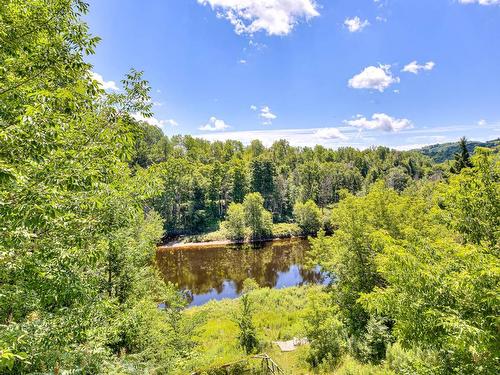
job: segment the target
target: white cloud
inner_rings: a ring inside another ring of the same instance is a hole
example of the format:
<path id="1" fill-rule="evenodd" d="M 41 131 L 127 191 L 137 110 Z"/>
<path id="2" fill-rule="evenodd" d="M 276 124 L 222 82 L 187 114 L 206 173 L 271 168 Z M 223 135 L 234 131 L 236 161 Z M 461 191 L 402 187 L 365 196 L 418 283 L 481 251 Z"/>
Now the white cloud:
<path id="1" fill-rule="evenodd" d="M 325 140 L 332 139 L 336 139 L 347 140 L 348 138 L 337 128 L 322 128 L 315 131 L 314 135 L 315 137 L 321 139 L 327 139 Z"/>
<path id="2" fill-rule="evenodd" d="M 474 4 L 476 3 L 480 5 L 500 5 L 500 0 L 459 0 L 459 3 L 466 4 Z"/>
<path id="3" fill-rule="evenodd" d="M 351 78 L 348 82 L 348 86 L 352 88 L 359 89 L 375 89 L 382 92 L 392 84 L 401 82 L 399 78 L 393 76 L 390 70 L 391 65 L 381 65 L 378 67 L 374 66 L 370 66 L 366 68 L 360 73 Z"/>
<path id="4" fill-rule="evenodd" d="M 244 59 L 240 59 L 239 62 L 241 64 L 246 64 L 247 62 L 248 61 Z"/>
<path id="5" fill-rule="evenodd" d="M 160 120 L 164 122 L 162 123 L 168 125 L 173 126 L 178 126 L 179 124 L 173 119 L 169 119 L 165 120 Z"/>
<path id="6" fill-rule="evenodd" d="M 253 105 L 251 105 L 250 108 L 252 111 L 256 111 L 257 110 L 257 106 Z"/>
<path id="7" fill-rule="evenodd" d="M 423 127 L 413 128 L 409 127 L 397 132 L 384 132 L 386 133 L 360 131 L 359 128 L 346 125 L 335 127 L 348 139 L 336 138 L 334 131 L 324 130 L 330 128 L 317 128 L 280 129 L 268 128 L 257 130 L 214 132 L 205 132 L 195 136 L 212 141 L 238 140 L 247 145 L 253 140 L 259 139 L 267 146 L 281 139 L 286 139 L 292 146 L 311 147 L 318 145 L 333 148 L 351 146 L 360 149 L 364 149 L 380 145 L 400 149 L 410 149 L 440 142 L 456 141 L 462 136 L 466 136 L 470 139 L 486 141 L 500 137 L 500 123 L 491 123 L 486 127 L 478 127 L 476 123 L 465 125 L 455 124 L 443 126 L 436 126 L 428 128 Z"/>
<path id="8" fill-rule="evenodd" d="M 367 119 L 366 117 L 358 115 L 355 119 L 343 121 L 348 125 L 362 129 L 371 130 L 381 130 L 389 132 L 397 132 L 404 129 L 412 128 L 413 126 L 410 120 L 406 119 L 397 119 L 383 113 L 374 113 L 371 119 Z"/>
<path id="9" fill-rule="evenodd" d="M 200 127 L 199 130 L 206 131 L 223 131 L 228 128 L 231 127 L 224 122 L 224 121 L 212 116 L 209 120 L 208 123 Z"/>
<path id="10" fill-rule="evenodd" d="M 218 17 L 227 19 L 234 27 L 236 34 L 252 34 L 259 31 L 265 31 L 270 35 L 286 35 L 290 33 L 295 25 L 302 19 L 310 19 L 319 15 L 316 4 L 314 0 L 197 0 L 202 5 L 209 5 L 216 11 Z"/>
<path id="11" fill-rule="evenodd" d="M 363 30 L 366 27 L 370 25 L 369 21 L 367 20 L 362 21 L 362 20 L 357 16 L 353 18 L 348 18 L 344 21 L 344 25 L 347 27 L 350 32 L 359 32 Z"/>
<path id="12" fill-rule="evenodd" d="M 142 121 L 148 123 L 149 125 L 156 126 L 163 129 L 167 126 L 177 126 L 179 125 L 176 121 L 172 119 L 160 120 L 154 117 L 144 117 L 141 113 L 135 112 L 137 113 L 132 114 L 132 117 L 138 121 Z"/>
<path id="13" fill-rule="evenodd" d="M 274 114 L 273 114 L 268 106 L 263 106 L 260 111 L 259 117 L 264 121 L 262 123 L 265 125 L 271 125 L 273 120 L 274 120 L 278 117 Z"/>
<path id="14" fill-rule="evenodd" d="M 487 125 L 487 121 L 483 119 L 482 119 L 478 121 L 478 125 L 481 126 L 485 126 Z"/>
<path id="15" fill-rule="evenodd" d="M 435 63 L 432 61 L 430 61 L 424 64 L 420 64 L 419 65 L 417 61 L 413 61 L 408 64 L 401 70 L 404 72 L 410 72 L 408 73 L 418 74 L 420 70 L 430 71 L 431 70 L 435 67 Z"/>
<path id="16" fill-rule="evenodd" d="M 111 90 L 118 91 L 120 90 L 114 81 L 105 81 L 102 75 L 99 74 L 95 72 L 90 72 L 91 76 L 92 79 L 98 82 L 102 89 L 107 90 Z"/>

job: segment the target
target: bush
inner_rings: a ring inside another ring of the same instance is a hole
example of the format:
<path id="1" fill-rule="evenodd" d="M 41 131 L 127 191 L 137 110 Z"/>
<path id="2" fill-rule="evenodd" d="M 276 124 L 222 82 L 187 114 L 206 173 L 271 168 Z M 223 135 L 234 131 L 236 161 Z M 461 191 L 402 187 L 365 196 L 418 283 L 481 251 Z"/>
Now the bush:
<path id="1" fill-rule="evenodd" d="M 272 230 L 273 238 L 286 238 L 295 237 L 301 235 L 301 230 L 297 224 L 293 223 L 281 223 L 277 224 L 273 224 Z"/>
<path id="2" fill-rule="evenodd" d="M 258 343 L 255 326 L 253 325 L 252 318 L 252 314 L 251 301 L 249 300 L 249 296 L 250 295 L 246 294 L 241 297 L 241 311 L 240 315 L 237 319 L 237 321 L 240 331 L 239 337 L 240 345 L 245 351 L 248 354 L 252 353 L 258 347 Z"/>
<path id="3" fill-rule="evenodd" d="M 307 311 L 305 318 L 306 334 L 310 342 L 310 351 L 307 359 L 311 366 L 324 368 L 328 367 L 332 369 L 337 366 L 344 351 L 345 333 L 341 322 L 337 317 L 335 311 L 329 304 L 330 300 L 328 296 L 324 294 L 317 294 L 312 296 Z"/>
<path id="4" fill-rule="evenodd" d="M 427 375 L 442 374 L 446 373 L 440 361 L 440 355 L 436 352 L 426 351 L 419 349 L 403 349 L 399 343 L 395 343 L 394 345 L 390 345 L 387 350 L 387 355 L 386 359 L 388 367 L 396 373 L 403 375 Z"/>
<path id="5" fill-rule="evenodd" d="M 243 205 L 235 203 L 231 203 L 228 209 L 226 221 L 222 225 L 223 230 L 225 233 L 226 237 L 232 240 L 243 240 L 245 237 L 246 228 L 245 213 Z"/>
<path id="6" fill-rule="evenodd" d="M 366 331 L 360 339 L 354 340 L 352 341 L 353 345 L 352 351 L 357 357 L 360 360 L 364 363 L 371 363 L 378 364 L 386 357 L 386 349 L 392 339 L 391 335 L 384 319 L 379 319 L 372 317 L 367 321 Z"/>
<path id="7" fill-rule="evenodd" d="M 295 220 L 297 224 L 300 228 L 303 235 L 308 235 L 317 233 L 321 227 L 321 213 L 318 207 L 312 200 L 309 200 L 305 203 L 301 203 L 299 202 L 294 205 L 293 213 Z"/>

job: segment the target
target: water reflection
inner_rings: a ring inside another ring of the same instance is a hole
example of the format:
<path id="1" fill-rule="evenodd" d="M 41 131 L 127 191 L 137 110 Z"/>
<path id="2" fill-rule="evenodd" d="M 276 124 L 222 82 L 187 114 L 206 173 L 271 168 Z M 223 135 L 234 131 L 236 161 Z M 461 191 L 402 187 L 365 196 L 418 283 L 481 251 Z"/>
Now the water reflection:
<path id="1" fill-rule="evenodd" d="M 240 295 L 244 280 L 250 277 L 256 280 L 259 285 L 263 287 L 281 288 L 309 283 L 326 283 L 326 279 L 319 269 L 308 269 L 304 267 L 306 252 L 311 248 L 307 240 L 293 239 L 291 240 L 276 241 L 258 245 L 238 245 L 204 248 L 190 247 L 174 249 L 162 249 L 157 252 L 157 262 L 166 280 L 173 282 L 185 291 L 192 306 L 201 305 L 212 299 L 234 298 Z"/>

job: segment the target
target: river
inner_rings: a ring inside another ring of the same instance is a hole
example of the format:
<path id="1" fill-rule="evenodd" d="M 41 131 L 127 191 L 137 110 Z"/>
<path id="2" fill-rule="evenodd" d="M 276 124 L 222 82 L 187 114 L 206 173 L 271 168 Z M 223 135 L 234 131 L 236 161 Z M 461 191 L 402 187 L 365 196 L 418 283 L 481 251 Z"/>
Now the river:
<path id="1" fill-rule="evenodd" d="M 327 278 L 318 268 L 310 269 L 305 266 L 306 260 L 306 255 L 310 248 L 309 242 L 304 239 L 286 239 L 259 244 L 229 245 L 223 245 L 216 247 L 208 247 L 198 246 L 175 248 L 164 248 L 157 251 L 157 263 L 166 280 L 172 282 L 185 292 L 191 307 L 201 305 L 213 299 L 236 298 L 241 294 L 244 280 L 252 277 L 261 287 L 282 288 L 307 284 L 320 284 L 328 282 Z"/>

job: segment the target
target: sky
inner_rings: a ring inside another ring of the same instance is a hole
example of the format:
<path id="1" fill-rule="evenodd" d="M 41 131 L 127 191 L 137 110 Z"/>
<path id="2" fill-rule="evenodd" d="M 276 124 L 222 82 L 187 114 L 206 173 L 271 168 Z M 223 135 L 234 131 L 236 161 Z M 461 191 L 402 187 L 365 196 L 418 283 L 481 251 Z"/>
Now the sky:
<path id="1" fill-rule="evenodd" d="M 93 75 L 108 91 L 119 91 L 121 79 L 130 68 L 141 69 L 151 86 L 154 116 L 146 121 L 160 127 L 166 135 L 187 134 L 211 140 L 237 139 L 247 144 L 253 139 L 260 139 L 266 146 L 279 139 L 286 139 L 294 146 L 311 146 L 318 144 L 333 148 L 352 146 L 362 149 L 376 144 L 401 149 L 409 149 L 431 144 L 455 141 L 463 135 L 472 140 L 490 140 L 500 137 L 500 0 L 141 0 L 89 0 L 90 12 L 85 18 L 93 34 L 103 38 L 94 54 L 87 59 L 93 66 Z"/>

